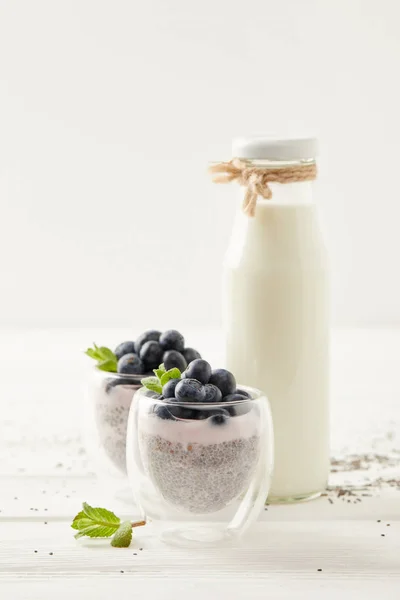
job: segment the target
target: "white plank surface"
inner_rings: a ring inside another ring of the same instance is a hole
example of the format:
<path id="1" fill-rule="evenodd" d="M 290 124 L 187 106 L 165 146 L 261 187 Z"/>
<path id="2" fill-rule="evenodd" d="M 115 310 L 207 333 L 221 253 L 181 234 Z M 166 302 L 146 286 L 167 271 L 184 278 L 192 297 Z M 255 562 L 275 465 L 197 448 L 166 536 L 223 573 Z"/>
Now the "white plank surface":
<path id="1" fill-rule="evenodd" d="M 256 526 L 243 542 L 243 547 L 219 550 L 181 550 L 160 545 L 151 535 L 151 529 L 137 533 L 132 547 L 128 549 L 113 549 L 104 541 L 75 543 L 67 527 L 61 523 L 39 524 L 6 523 L 1 528 L 0 557 L 0 589 L 12 593 L 12 598 L 52 598 L 56 592 L 58 598 L 104 598 L 118 590 L 126 597 L 130 594 L 152 598 L 200 598 L 207 592 L 207 597 L 250 598 L 313 598 L 323 591 L 326 598 L 336 598 L 335 593 L 345 597 L 372 597 L 379 589 L 385 598 L 398 598 L 400 589 L 400 522 L 391 522 L 390 527 L 373 521 L 335 522 L 281 522 L 277 521 Z M 351 591 L 360 595 L 351 596 Z"/>
<path id="2" fill-rule="evenodd" d="M 3 332 L 0 338 L 0 360 L 6 375 L 0 383 L 1 416 L 0 421 L 0 600 L 27 600 L 108 598 L 112 595 L 170 599 L 230 598 L 375 598 L 378 594 L 389 600 L 400 598 L 400 488 L 385 485 L 358 492 L 359 502 L 353 497 L 338 497 L 335 491 L 316 501 L 292 506 L 268 506 L 257 524 L 238 547 L 230 549 L 190 551 L 167 547 L 158 542 L 149 526 L 136 532 L 135 545 L 128 550 L 111 548 L 107 543 L 75 542 L 69 523 L 83 501 L 110 506 L 122 517 L 135 518 L 135 506 L 116 500 L 113 492 L 117 482 L 96 481 L 81 441 L 80 421 L 83 388 L 87 374 L 87 363 L 79 351 L 94 339 L 112 345 L 127 333 L 118 331 L 92 332 L 32 332 Z M 374 464 L 366 471 L 332 474 L 331 485 L 363 484 L 365 478 L 400 478 L 400 331 L 338 331 L 333 337 L 332 430 L 332 450 L 335 457 L 361 451 L 389 455 L 394 459 L 389 468 Z M 193 332 L 191 339 L 214 363 L 222 360 L 220 337 L 213 332 Z M 29 352 L 30 362 L 22 378 L 17 357 Z"/>

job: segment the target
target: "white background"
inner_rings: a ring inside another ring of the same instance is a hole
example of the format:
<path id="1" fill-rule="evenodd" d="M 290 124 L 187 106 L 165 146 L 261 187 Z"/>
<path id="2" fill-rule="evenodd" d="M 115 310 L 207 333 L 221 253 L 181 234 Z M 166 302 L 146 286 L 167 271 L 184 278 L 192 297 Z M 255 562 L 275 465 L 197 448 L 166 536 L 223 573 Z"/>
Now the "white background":
<path id="1" fill-rule="evenodd" d="M 205 171 L 209 160 L 229 159 L 232 136 L 261 133 L 316 133 L 321 139 L 320 176 L 317 193 L 332 255 L 335 323 L 341 325 L 394 325 L 400 323 L 398 141 L 400 136 L 399 41 L 400 4 L 395 0 L 203 0 L 198 2 L 187 0 L 0 0 L 0 326 L 104 326 L 130 327 L 141 330 L 149 326 L 215 325 L 219 322 L 219 284 L 221 260 L 228 238 L 235 205 L 235 189 L 212 185 Z"/>

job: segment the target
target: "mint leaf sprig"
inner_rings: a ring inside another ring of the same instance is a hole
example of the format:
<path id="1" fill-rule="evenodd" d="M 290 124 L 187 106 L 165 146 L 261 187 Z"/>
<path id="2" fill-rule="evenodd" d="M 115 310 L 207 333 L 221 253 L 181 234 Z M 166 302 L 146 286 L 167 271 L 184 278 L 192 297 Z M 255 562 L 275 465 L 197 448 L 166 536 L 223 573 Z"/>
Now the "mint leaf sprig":
<path id="1" fill-rule="evenodd" d="M 116 356 L 112 350 L 103 346 L 99 347 L 93 342 L 93 348 L 88 348 L 85 352 L 86 355 L 93 359 L 97 361 L 98 364 L 96 365 L 98 369 L 109 372 L 117 372 L 117 364 L 118 360 Z"/>
<path id="2" fill-rule="evenodd" d="M 164 364 L 161 364 L 158 369 L 154 369 L 155 376 L 146 377 L 141 380 L 141 384 L 148 389 L 159 394 L 162 394 L 162 388 L 169 380 L 174 379 L 179 379 L 181 376 L 181 371 L 177 368 L 173 368 L 166 371 Z"/>
<path id="3" fill-rule="evenodd" d="M 83 510 L 78 513 L 73 520 L 71 527 L 79 532 L 73 536 L 78 539 L 84 536 L 94 538 L 105 538 L 113 536 L 111 542 L 112 547 L 129 547 L 132 539 L 132 529 L 135 527 L 144 526 L 147 521 L 139 521 L 135 522 L 127 521 L 122 522 L 113 512 L 103 508 L 93 508 L 85 502 L 83 504 Z"/>

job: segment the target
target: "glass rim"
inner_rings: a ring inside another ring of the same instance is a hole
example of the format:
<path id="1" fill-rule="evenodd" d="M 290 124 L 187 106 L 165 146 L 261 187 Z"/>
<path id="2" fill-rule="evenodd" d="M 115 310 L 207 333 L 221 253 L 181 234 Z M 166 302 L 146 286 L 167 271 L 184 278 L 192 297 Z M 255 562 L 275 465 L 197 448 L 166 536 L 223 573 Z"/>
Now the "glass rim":
<path id="1" fill-rule="evenodd" d="M 100 369 L 97 365 L 93 365 L 93 370 L 97 373 L 109 377 L 113 378 L 134 379 L 142 379 L 154 375 L 153 371 L 149 371 L 145 373 L 133 374 L 127 374 L 115 372 L 107 371 Z"/>
<path id="2" fill-rule="evenodd" d="M 237 400 L 226 402 L 221 401 L 212 403 L 196 402 L 187 402 L 171 401 L 174 399 L 165 399 L 149 395 L 156 393 L 144 387 L 140 388 L 137 393 L 138 393 L 152 401 L 161 405 L 170 406 L 176 406 L 182 408 L 186 408 L 202 410 L 204 409 L 208 410 L 212 409 L 229 407 L 246 404 L 255 403 L 261 401 L 264 399 L 268 401 L 267 395 L 259 389 L 244 385 L 239 384 L 239 388 L 251 394 L 251 398 L 245 398 L 242 400 Z"/>

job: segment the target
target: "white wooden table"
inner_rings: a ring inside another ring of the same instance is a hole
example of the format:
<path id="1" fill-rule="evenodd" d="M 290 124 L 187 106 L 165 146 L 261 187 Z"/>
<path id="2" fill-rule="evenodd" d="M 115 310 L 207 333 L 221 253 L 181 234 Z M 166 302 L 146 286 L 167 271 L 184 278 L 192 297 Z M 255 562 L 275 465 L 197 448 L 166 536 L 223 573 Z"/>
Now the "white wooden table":
<path id="1" fill-rule="evenodd" d="M 135 509 L 115 500 L 111 490 L 96 480 L 81 443 L 78 425 L 87 366 L 80 350 L 94 339 L 112 345 L 126 336 L 126 332 L 59 331 L 47 332 L 1 332 L 0 349 L 1 372 L 0 401 L 0 599 L 78 599 L 140 596 L 152 599 L 249 598 L 375 598 L 378 594 L 387 599 L 400 599 L 400 486 L 384 484 L 356 492 L 356 496 L 340 495 L 333 490 L 319 500 L 293 506 L 268 506 L 258 522 L 236 548 L 192 551 L 167 547 L 158 542 L 149 525 L 137 531 L 130 549 L 114 549 L 105 541 L 75 541 L 69 524 L 83 501 L 109 506 L 122 517 L 135 518 Z M 400 331 L 336 331 L 333 340 L 332 430 L 332 453 L 336 456 L 367 452 L 392 457 L 381 466 L 373 460 L 368 471 L 333 473 L 331 485 L 365 484 L 364 477 L 400 480 Z M 220 362 L 221 347 L 218 335 L 211 332 L 192 332 L 191 340 L 214 362 Z M 19 361 L 21 356 L 30 358 L 22 376 Z"/>

